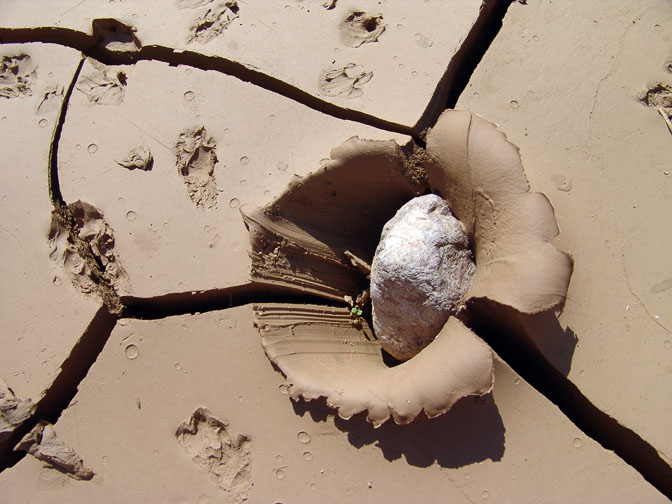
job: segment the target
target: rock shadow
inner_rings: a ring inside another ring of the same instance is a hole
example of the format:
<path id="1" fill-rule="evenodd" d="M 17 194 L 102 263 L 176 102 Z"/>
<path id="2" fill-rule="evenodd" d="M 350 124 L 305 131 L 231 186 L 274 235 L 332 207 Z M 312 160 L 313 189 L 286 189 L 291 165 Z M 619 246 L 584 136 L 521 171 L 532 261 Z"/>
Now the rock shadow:
<path id="1" fill-rule="evenodd" d="M 457 468 L 489 459 L 493 461 L 501 460 L 505 447 L 505 427 L 491 393 L 481 397 L 469 396 L 458 401 L 449 412 L 432 419 L 422 414 L 408 425 L 397 425 L 390 420 L 377 429 L 367 422 L 363 412 L 346 421 L 337 416 L 334 423 L 338 429 L 347 434 L 348 440 L 354 447 L 359 448 L 373 444 L 379 448 L 387 461 L 394 461 L 404 457 L 408 464 L 418 467 L 428 467 L 436 463 L 445 468 Z M 328 407 L 324 399 L 292 402 L 295 412 L 302 416 L 308 413 L 315 422 L 325 422 L 329 415 L 334 415 L 334 410 Z"/>

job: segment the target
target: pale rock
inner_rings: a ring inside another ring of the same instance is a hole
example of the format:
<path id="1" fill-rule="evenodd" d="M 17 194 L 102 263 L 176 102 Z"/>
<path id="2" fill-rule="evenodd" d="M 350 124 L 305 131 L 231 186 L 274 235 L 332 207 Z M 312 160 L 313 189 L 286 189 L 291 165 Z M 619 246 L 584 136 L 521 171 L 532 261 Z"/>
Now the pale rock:
<path id="1" fill-rule="evenodd" d="M 475 270 L 475 266 L 467 237 L 460 222 L 452 214 L 445 200 L 435 195 L 426 195 L 412 199 L 398 210 L 395 216 L 384 226 L 379 244 L 374 255 L 371 274 L 371 295 L 373 311 L 373 323 L 376 336 L 385 350 L 397 359 L 405 360 L 416 354 L 433 340 L 450 315 L 456 311 L 469 286 Z"/>

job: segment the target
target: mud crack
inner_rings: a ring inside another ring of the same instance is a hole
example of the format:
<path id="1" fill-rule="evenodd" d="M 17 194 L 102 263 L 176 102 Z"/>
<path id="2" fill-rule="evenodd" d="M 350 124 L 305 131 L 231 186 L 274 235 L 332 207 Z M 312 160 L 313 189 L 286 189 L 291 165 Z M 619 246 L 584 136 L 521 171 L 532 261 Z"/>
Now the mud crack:
<path id="1" fill-rule="evenodd" d="M 642 475 L 646 480 L 667 497 L 672 499 L 672 469 L 653 446 L 632 430 L 622 425 L 615 419 L 598 408 L 566 377 L 544 356 L 524 329 L 517 312 L 511 308 L 483 298 L 469 300 L 465 309 L 459 316 L 463 323 L 481 338 L 519 375 L 545 397 L 559 408 L 561 412 L 581 430 L 604 448 L 613 452 Z"/>
<path id="2" fill-rule="evenodd" d="M 99 212 L 95 212 L 103 223 L 103 230 L 94 234 L 84 232 L 84 227 L 89 224 L 90 218 L 86 218 L 87 214 L 91 217 L 93 207 L 78 202 L 68 205 L 62 197 L 58 175 L 58 149 L 67 113 L 69 102 L 86 58 L 82 58 L 79 63 L 63 99 L 50 145 L 48 161 L 48 182 L 50 198 L 54 207 L 52 215 L 52 228 L 49 239 L 56 240 L 60 235 L 66 243 L 61 251 L 63 262 L 74 259 L 74 255 L 78 256 L 79 264 L 75 266 L 79 272 L 79 277 L 83 277 L 83 291 L 97 293 L 110 312 L 116 314 L 121 312 L 122 306 L 115 287 L 115 282 L 126 277 L 124 271 L 118 264 L 116 257 L 111 251 L 114 241 Z"/>
<path id="3" fill-rule="evenodd" d="M 141 61 L 160 61 L 175 67 L 181 65 L 204 70 L 215 71 L 238 79 L 297 102 L 309 108 L 336 118 L 357 122 L 383 130 L 413 137 L 418 141 L 423 142 L 413 127 L 385 120 L 363 112 L 338 106 L 315 96 L 295 86 L 250 67 L 232 60 L 218 56 L 207 56 L 200 53 L 188 50 L 183 51 L 159 45 L 148 45 L 136 50 L 111 50 L 100 42 L 99 38 L 73 29 L 54 27 L 40 27 L 38 28 L 0 28 L 0 43 L 50 43 L 72 48 L 80 51 L 85 55 L 107 65 L 129 65 Z"/>
<path id="4" fill-rule="evenodd" d="M 426 129 L 434 125 L 440 114 L 446 109 L 453 109 L 462 93 L 468 84 L 471 77 L 500 30 L 507 11 L 513 0 L 484 0 L 478 17 L 472 28 L 455 54 L 446 56 L 451 57 L 447 67 L 423 113 L 412 129 L 422 138 Z"/>

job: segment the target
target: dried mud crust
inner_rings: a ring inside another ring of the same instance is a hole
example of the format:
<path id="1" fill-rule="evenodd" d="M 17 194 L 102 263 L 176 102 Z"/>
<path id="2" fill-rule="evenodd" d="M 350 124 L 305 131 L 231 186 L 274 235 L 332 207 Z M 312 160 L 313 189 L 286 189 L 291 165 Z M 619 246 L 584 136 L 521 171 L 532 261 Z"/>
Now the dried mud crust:
<path id="1" fill-rule="evenodd" d="M 198 465 L 209 472 L 211 478 L 221 490 L 225 491 L 232 497 L 234 502 L 246 501 L 252 482 L 250 470 L 251 458 L 251 439 L 248 435 L 239 434 L 235 437 L 231 435 L 228 425 L 214 416 L 205 408 L 198 408 L 191 416 L 188 422 L 184 422 L 178 427 L 175 436 L 187 455 Z"/>

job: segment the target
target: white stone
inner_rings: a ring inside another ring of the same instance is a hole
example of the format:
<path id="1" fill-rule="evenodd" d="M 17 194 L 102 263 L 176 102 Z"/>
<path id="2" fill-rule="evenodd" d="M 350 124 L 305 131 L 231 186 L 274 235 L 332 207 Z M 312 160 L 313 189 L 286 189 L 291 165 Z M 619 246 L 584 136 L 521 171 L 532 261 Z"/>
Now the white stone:
<path id="1" fill-rule="evenodd" d="M 467 236 L 460 222 L 452 214 L 445 200 L 435 195 L 426 195 L 412 199 L 398 210 L 395 216 L 384 226 L 379 244 L 374 256 L 371 274 L 371 295 L 373 311 L 373 324 L 376 336 L 385 350 L 397 359 L 405 360 L 413 356 L 432 341 L 451 314 L 456 311 L 468 288 L 475 271 L 475 267 Z"/>

